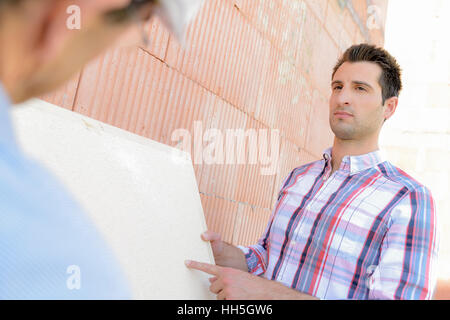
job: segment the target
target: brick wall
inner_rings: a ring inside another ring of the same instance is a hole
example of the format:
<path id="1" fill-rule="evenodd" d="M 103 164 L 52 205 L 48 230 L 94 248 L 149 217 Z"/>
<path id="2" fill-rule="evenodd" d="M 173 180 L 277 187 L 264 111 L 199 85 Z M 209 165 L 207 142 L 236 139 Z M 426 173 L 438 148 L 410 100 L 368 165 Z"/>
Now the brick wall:
<path id="1" fill-rule="evenodd" d="M 52 103 L 154 140 L 174 146 L 179 143 L 170 139 L 175 129 L 187 129 L 194 135 L 195 125 L 201 124 L 204 131 L 213 127 L 223 132 L 230 129 L 280 130 L 279 160 L 276 172 L 271 175 L 261 175 L 262 164 L 194 164 L 197 179 L 208 227 L 223 234 L 224 239 L 235 244 L 253 244 L 264 230 L 282 180 L 293 168 L 320 158 L 324 149 L 332 144 L 333 136 L 328 123 L 328 104 L 331 70 L 340 54 L 351 44 L 365 42 L 382 45 L 384 41 L 384 27 L 368 30 L 366 22 L 370 16 L 369 7 L 376 4 L 382 20 L 386 14 L 387 0 L 233 0 L 207 0 L 205 6 L 188 31 L 186 48 L 182 48 L 156 19 L 146 26 L 152 42 L 148 47 L 112 49 L 85 67 L 74 79 L 59 90 L 42 98 Z"/>

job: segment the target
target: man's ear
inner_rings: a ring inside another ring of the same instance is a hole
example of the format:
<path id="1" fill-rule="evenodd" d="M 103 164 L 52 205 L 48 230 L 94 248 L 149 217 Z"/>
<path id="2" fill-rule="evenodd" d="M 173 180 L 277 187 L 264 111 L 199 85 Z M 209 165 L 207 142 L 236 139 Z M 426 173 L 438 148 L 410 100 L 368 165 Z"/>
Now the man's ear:
<path id="1" fill-rule="evenodd" d="M 384 115 L 385 121 L 391 117 L 395 112 L 398 105 L 398 97 L 391 97 L 385 101 L 384 108 Z"/>

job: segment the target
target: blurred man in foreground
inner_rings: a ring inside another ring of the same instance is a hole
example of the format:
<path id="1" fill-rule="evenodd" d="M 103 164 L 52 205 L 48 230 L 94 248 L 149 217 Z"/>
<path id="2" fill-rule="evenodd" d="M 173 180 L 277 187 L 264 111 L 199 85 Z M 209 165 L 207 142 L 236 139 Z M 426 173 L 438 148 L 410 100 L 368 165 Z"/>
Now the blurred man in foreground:
<path id="1" fill-rule="evenodd" d="M 0 299 L 124 299 L 132 298 L 127 282 L 113 254 L 99 234 L 90 220 L 56 180 L 42 167 L 25 156 L 16 144 L 9 116 L 10 106 L 54 89 L 69 79 L 87 62 L 113 43 L 121 34 L 137 23 L 148 20 L 159 7 L 161 1 L 147 0 L 0 0 Z M 74 6 L 81 12 L 81 29 L 73 30 L 67 27 L 67 21 L 70 16 L 68 8 Z"/>

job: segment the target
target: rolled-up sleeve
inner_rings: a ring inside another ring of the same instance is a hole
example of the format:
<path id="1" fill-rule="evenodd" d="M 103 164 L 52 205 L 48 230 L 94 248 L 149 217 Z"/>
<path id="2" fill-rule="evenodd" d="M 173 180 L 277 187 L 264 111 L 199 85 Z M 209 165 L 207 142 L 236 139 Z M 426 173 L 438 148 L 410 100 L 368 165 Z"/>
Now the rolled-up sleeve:
<path id="1" fill-rule="evenodd" d="M 439 246 L 439 232 L 434 201 L 430 191 L 425 187 L 421 186 L 408 193 L 392 211 L 390 225 L 382 244 L 379 263 L 376 267 L 370 279 L 369 294 L 369 299 L 403 299 L 414 300 L 431 299 L 435 290 L 437 279 L 437 262 Z"/>
<path id="2" fill-rule="evenodd" d="M 238 246 L 244 252 L 247 262 L 248 272 L 255 275 L 261 275 L 265 273 L 267 264 L 267 250 L 263 247 L 259 245 L 256 245 L 248 247 Z"/>

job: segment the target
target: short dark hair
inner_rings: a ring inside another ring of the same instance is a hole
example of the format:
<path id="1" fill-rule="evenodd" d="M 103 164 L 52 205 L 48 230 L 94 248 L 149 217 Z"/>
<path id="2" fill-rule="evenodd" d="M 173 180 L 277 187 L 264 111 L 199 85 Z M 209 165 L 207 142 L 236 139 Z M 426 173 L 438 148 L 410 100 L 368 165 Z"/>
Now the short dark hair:
<path id="1" fill-rule="evenodd" d="M 22 0 L 0 0 L 0 9 L 1 9 L 3 5 L 10 5 L 8 6 L 14 5 L 18 5 L 24 1 Z"/>
<path id="2" fill-rule="evenodd" d="M 20 0 L 0 0 L 0 5 L 5 4 L 16 4 L 20 2 Z"/>
<path id="3" fill-rule="evenodd" d="M 379 83 L 382 89 L 383 106 L 387 99 L 394 97 L 398 97 L 402 87 L 401 75 L 402 71 L 395 58 L 384 49 L 370 44 L 361 44 L 357 45 L 354 45 L 347 49 L 337 63 L 333 70 L 332 79 L 336 72 L 344 62 L 363 62 L 363 61 L 375 63 L 381 67 L 382 71 L 379 81 Z"/>

